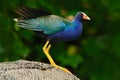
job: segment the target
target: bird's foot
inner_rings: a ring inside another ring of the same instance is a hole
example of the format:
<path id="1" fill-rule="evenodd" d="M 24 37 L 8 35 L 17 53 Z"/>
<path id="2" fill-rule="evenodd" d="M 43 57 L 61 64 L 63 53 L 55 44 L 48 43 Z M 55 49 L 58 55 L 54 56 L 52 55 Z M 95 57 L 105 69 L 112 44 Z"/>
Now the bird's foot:
<path id="1" fill-rule="evenodd" d="M 55 66 L 53 67 L 58 68 L 66 72 L 71 74 L 71 72 L 66 68 L 64 68 L 55 64 L 52 65 L 52 64 L 50 65 Z"/>

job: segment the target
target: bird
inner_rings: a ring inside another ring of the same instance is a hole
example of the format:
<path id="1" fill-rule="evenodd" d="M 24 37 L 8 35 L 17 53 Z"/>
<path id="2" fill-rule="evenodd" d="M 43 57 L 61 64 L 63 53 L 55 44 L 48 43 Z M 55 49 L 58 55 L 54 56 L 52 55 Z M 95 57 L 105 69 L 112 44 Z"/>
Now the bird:
<path id="1" fill-rule="evenodd" d="M 75 15 L 73 20 L 70 20 L 66 18 L 56 15 L 50 13 L 49 11 L 41 9 L 35 9 L 27 7 L 22 7 L 15 10 L 15 12 L 21 17 L 15 18 L 14 17 L 14 21 L 16 21 L 18 26 L 23 28 L 31 30 L 40 32 L 42 34 L 40 35 L 45 35 L 46 41 L 45 45 L 43 47 L 43 51 L 44 53 L 47 57 L 51 65 L 55 67 L 56 68 L 58 68 L 68 73 L 72 73 L 66 68 L 64 68 L 60 66 L 58 66 L 52 58 L 49 52 L 50 48 L 51 48 L 52 42 L 57 41 L 62 41 L 66 42 L 71 41 L 76 39 L 81 35 L 83 28 L 83 24 L 82 24 L 84 20 L 90 20 L 90 17 L 88 16 L 83 12 L 77 12 L 76 15 Z"/>

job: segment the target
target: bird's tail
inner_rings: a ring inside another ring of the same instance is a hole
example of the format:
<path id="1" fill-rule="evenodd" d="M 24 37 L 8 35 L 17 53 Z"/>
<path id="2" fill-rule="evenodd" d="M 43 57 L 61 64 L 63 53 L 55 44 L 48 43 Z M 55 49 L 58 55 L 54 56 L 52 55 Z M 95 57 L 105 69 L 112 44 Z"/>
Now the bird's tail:
<path id="1" fill-rule="evenodd" d="M 36 24 L 32 25 L 29 23 L 25 21 L 27 20 L 24 20 L 17 18 L 12 19 L 16 22 L 17 22 L 17 26 L 22 27 L 27 29 L 34 30 L 34 31 L 36 34 L 34 35 L 39 36 L 43 36 L 41 37 L 45 38 L 47 37 L 48 36 L 44 34 L 43 31 L 39 30 L 35 28 L 33 28 L 35 25 Z M 28 26 L 28 24 L 29 24 L 29 25 Z"/>
<path id="2" fill-rule="evenodd" d="M 35 23 L 33 22 L 35 22 L 34 19 L 30 20 L 32 19 L 28 20 L 27 20 L 16 18 L 12 19 L 17 23 L 17 26 L 29 29 L 35 28 L 34 27 L 38 25 Z"/>
<path id="3" fill-rule="evenodd" d="M 15 11 L 19 16 L 20 14 L 20 18 L 25 19 L 30 19 L 39 17 L 44 16 L 52 14 L 51 13 L 47 11 L 42 9 L 40 10 L 35 9 L 26 7 L 22 7 L 15 10 Z"/>
<path id="4" fill-rule="evenodd" d="M 16 23 L 17 21 L 17 24 L 19 27 L 23 27 L 29 29 L 38 31 L 41 29 L 37 29 L 37 26 L 40 26 L 40 24 L 38 24 L 38 20 L 35 19 L 38 17 L 45 16 L 48 15 L 52 14 L 47 11 L 43 10 L 38 10 L 26 7 L 21 7 L 23 8 L 19 8 L 14 11 L 19 15 L 21 16 L 19 18 L 15 18 L 13 19 Z"/>

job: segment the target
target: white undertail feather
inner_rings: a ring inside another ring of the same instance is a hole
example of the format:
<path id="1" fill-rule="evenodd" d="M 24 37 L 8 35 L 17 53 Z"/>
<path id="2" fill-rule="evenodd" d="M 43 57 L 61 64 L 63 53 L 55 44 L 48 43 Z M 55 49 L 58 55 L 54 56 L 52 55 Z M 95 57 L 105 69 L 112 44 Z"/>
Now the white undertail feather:
<path id="1" fill-rule="evenodd" d="M 12 19 L 17 22 L 18 22 L 18 19 L 16 18 Z"/>

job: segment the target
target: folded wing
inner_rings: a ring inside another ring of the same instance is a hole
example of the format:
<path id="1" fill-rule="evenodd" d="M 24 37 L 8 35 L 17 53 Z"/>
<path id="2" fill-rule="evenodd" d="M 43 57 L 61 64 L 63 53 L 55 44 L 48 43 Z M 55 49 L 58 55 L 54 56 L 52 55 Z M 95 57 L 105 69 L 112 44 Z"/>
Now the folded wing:
<path id="1" fill-rule="evenodd" d="M 39 10 L 28 8 L 27 8 L 23 7 L 25 8 L 20 8 L 15 11 L 20 15 L 20 18 L 14 19 L 14 20 L 18 22 L 18 26 L 22 27 L 36 31 L 43 31 L 44 34 L 48 34 L 48 35 L 56 33 L 61 31 L 65 29 L 66 23 L 65 25 L 64 19 L 58 16 L 52 15 L 50 15 L 50 13 L 44 10 Z"/>

